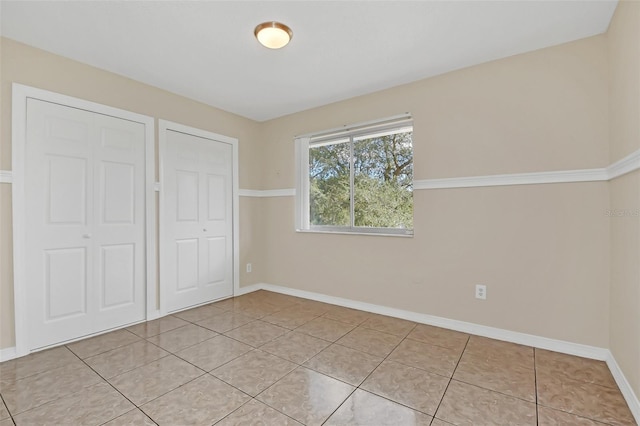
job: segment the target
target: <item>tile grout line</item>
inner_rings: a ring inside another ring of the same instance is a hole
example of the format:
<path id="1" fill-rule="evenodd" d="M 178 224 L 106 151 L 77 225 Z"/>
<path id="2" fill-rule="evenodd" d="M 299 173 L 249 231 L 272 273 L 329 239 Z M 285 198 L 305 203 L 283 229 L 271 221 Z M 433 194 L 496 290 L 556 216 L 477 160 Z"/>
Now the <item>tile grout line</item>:
<path id="1" fill-rule="evenodd" d="M 15 426 L 15 420 L 12 418 L 14 417 L 11 413 L 4 400 L 4 396 L 3 398 L 1 392 L 0 395 L 0 403 L 3 404 L 9 415 L 9 418 Z"/>
<path id="2" fill-rule="evenodd" d="M 369 393 L 376 396 L 414 411 L 428 415 L 428 414 L 400 402 L 391 399 L 387 397 L 365 389 L 361 387 L 364 383 L 397 348 L 402 342 L 406 340 L 408 335 L 419 325 L 415 322 L 413 326 L 409 331 L 393 348 L 385 357 L 381 357 L 382 359 L 361 382 L 357 385 L 353 391 L 330 415 L 325 422 L 343 405 L 350 396 L 358 390 Z M 352 350 L 371 355 L 366 352 L 335 343 L 336 344 Z M 354 330 L 361 326 L 363 322 L 354 328 Z M 350 383 L 344 382 L 352 386 Z M 434 418 L 434 416 L 428 416 Z M 340 379 L 335 379 L 341 381 Z"/>
<path id="3" fill-rule="evenodd" d="M 222 418 L 216 421 L 213 425 L 215 425 L 223 421 L 246 405 L 255 400 L 257 402 L 264 405 L 269 408 L 293 420 L 294 421 L 299 423 L 298 421 L 291 417 L 262 402 L 262 401 L 257 400 L 256 398 L 249 395 L 251 399 L 247 401 L 229 413 L 227 414 Z"/>
<path id="4" fill-rule="evenodd" d="M 68 350 L 74 354 L 79 360 L 99 377 L 105 383 L 113 389 L 118 393 L 125 399 L 131 403 L 137 410 L 139 407 L 119 390 L 100 374 L 96 371 L 81 358 L 77 354 L 67 347 Z M 108 420 L 101 424 L 104 424 L 117 418 L 121 416 L 116 417 Z M 128 410 L 125 414 L 133 410 Z M 153 422 L 157 425 L 155 421 Z"/>
<path id="5" fill-rule="evenodd" d="M 382 359 L 360 383 L 359 385 L 355 386 L 353 390 L 349 394 L 329 415 L 322 423 L 324 425 L 344 404 L 357 390 L 361 390 L 366 391 L 360 387 L 373 373 L 388 357 L 400 344 L 401 342 L 405 340 L 406 336 L 402 339 L 401 339 L 388 354 L 384 357 Z M 337 340 L 339 340 L 343 337 L 360 327 L 366 320 L 361 323 L 357 325 L 353 329 L 346 333 Z M 407 335 L 416 327 L 415 323 Z M 355 350 L 357 349 L 350 348 L 349 349 Z M 338 343 L 333 342 L 337 345 Z M 321 375 L 322 373 L 317 372 Z M 367 352 L 359 351 L 365 353 Z M 354 385 L 348 384 L 352 386 Z"/>
<path id="6" fill-rule="evenodd" d="M 452 372 L 446 387 L 439 402 L 433 415 L 433 419 L 436 419 L 436 415 L 444 399 L 448 389 L 450 385 L 453 380 L 453 378 L 462 358 L 470 340 L 471 335 L 467 335 L 467 340 L 463 349 L 460 355 L 455 367 Z"/>
<path id="7" fill-rule="evenodd" d="M 536 348 L 533 348 L 533 356 L 534 378 L 534 389 L 535 397 L 536 419 L 536 426 L 539 426 L 539 412 L 538 395 L 537 374 L 536 353 Z"/>
<path id="8" fill-rule="evenodd" d="M 133 341 L 125 344 L 121 346 L 111 348 L 91 355 L 85 358 L 91 358 L 97 356 L 102 355 L 111 351 L 126 347 L 133 344 L 137 343 L 141 340 L 146 340 L 145 338 L 138 335 L 130 331 L 126 328 L 122 329 L 116 330 L 96 336 L 87 338 L 86 340 L 81 340 L 66 344 L 62 345 L 64 347 L 74 354 L 74 355 L 78 356 L 74 350 L 69 347 L 75 344 L 87 341 L 94 338 L 99 338 L 114 332 L 121 331 L 119 330 L 125 331 L 131 334 L 139 339 L 138 341 Z"/>

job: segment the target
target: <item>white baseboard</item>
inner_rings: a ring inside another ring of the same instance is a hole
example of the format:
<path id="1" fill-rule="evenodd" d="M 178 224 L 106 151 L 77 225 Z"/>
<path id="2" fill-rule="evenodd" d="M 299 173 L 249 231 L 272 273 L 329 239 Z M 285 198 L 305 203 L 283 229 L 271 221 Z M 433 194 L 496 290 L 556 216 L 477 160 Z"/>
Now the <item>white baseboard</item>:
<path id="1" fill-rule="evenodd" d="M 256 284 L 250 285 L 249 286 L 241 287 L 235 292 L 234 296 L 238 296 L 250 293 L 259 290 L 263 289 L 264 284 L 260 283 Z"/>
<path id="2" fill-rule="evenodd" d="M 17 357 L 17 352 L 15 347 L 7 347 L 9 348 L 0 349 L 0 362 L 8 361 Z"/>
<path id="3" fill-rule="evenodd" d="M 153 310 L 147 312 L 146 321 L 151 321 L 159 318 L 163 316 L 160 310 Z"/>
<path id="4" fill-rule="evenodd" d="M 613 376 L 631 411 L 637 423 L 640 424 L 640 400 L 629 383 L 617 362 L 610 351 L 608 356 L 606 362 Z"/>
<path id="5" fill-rule="evenodd" d="M 608 349 L 574 343 L 523 333 L 456 320 L 425 314 L 373 304 L 306 291 L 270 284 L 263 283 L 244 288 L 245 294 L 251 291 L 262 289 L 341 306 L 413 321 L 419 323 L 431 325 L 467 333 L 558 352 L 604 361 L 610 356 Z"/>
<path id="6" fill-rule="evenodd" d="M 638 424 L 640 424 L 640 402 L 609 349 L 585 345 L 487 326 L 393 308 L 337 297 L 265 283 L 261 283 L 241 288 L 239 295 L 259 290 L 266 290 L 331 304 L 399 318 L 467 333 L 495 339 L 529 346 L 606 362 L 627 403 Z"/>

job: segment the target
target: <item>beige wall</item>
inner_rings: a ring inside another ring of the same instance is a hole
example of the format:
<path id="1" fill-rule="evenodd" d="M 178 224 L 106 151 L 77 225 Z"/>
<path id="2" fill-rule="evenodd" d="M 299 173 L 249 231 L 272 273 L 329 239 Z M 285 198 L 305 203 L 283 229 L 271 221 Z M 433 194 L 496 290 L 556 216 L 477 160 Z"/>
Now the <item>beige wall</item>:
<path id="1" fill-rule="evenodd" d="M 4 38 L 0 38 L 0 89 L 1 93 L 0 170 L 11 170 L 11 84 L 15 82 L 80 98 L 154 117 L 168 120 L 229 136 L 239 138 L 240 188 L 259 187 L 261 180 L 259 169 L 262 153 L 258 130 L 258 123 L 253 121 L 141 83 Z M 13 290 L 11 216 L 11 192 L 9 184 L 0 184 L 0 348 L 14 346 Z M 255 213 L 251 209 L 255 203 L 243 200 L 241 204 L 242 212 L 240 220 L 241 259 L 247 259 L 256 253 L 256 247 L 251 240 L 256 231 L 252 229 Z M 261 281 L 259 266 L 251 275 L 241 273 L 241 283 L 248 284 Z"/>
<path id="2" fill-rule="evenodd" d="M 268 188 L 289 188 L 294 186 L 293 136 L 408 112 L 414 116 L 415 179 L 419 179 L 603 167 L 609 164 L 608 143 L 608 102 L 606 41 L 603 35 L 469 68 L 387 90 L 298 113 L 264 123 L 262 131 L 268 154 L 264 176 Z"/>
<path id="3" fill-rule="evenodd" d="M 267 228 L 266 281 L 276 284 L 408 310 L 601 347 L 608 346 L 609 221 L 604 212 L 609 202 L 608 183 L 579 183 L 504 187 L 415 191 L 415 238 L 327 235 L 294 232 L 294 197 L 264 200 Z M 336 127 L 345 124 L 411 112 L 414 118 L 415 179 L 605 167 L 608 163 L 608 101 L 606 39 L 600 36 L 509 58 L 300 113 L 265 123 L 263 133 L 268 155 L 265 177 L 269 188 L 294 187 L 294 135 Z M 488 301 L 474 299 L 474 285 L 480 283 L 488 285 Z"/>
<path id="4" fill-rule="evenodd" d="M 610 347 L 613 354 L 636 394 L 640 396 L 640 216 L 640 170 L 611 181 L 611 196 L 610 207 L 615 214 L 611 219 L 611 290 Z M 621 1 L 618 6 L 607 35 L 610 67 L 610 139 L 611 157 L 614 162 L 640 148 L 640 2 Z"/>

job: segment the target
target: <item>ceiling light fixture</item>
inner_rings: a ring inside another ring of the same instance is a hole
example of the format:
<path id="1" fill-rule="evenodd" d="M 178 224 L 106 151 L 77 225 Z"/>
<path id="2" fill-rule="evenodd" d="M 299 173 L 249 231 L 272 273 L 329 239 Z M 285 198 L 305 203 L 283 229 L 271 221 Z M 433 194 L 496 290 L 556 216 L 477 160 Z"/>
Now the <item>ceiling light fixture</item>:
<path id="1" fill-rule="evenodd" d="M 291 39 L 293 34 L 291 29 L 287 26 L 281 23 L 272 21 L 259 24 L 254 30 L 254 34 L 257 40 L 264 46 L 271 49 L 278 49 L 287 45 Z"/>

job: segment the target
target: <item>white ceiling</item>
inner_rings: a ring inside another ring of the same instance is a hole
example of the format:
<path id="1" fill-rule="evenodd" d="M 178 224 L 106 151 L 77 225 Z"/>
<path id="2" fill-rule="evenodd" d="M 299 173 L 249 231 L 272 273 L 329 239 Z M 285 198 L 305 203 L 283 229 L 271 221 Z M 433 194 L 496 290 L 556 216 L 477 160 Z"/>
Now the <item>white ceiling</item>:
<path id="1" fill-rule="evenodd" d="M 261 121 L 421 79 L 468 66 L 598 34 L 606 31 L 617 3 L 613 0 L 591 1 L 521 1 L 263 1 L 3 1 L 0 6 L 2 35 L 45 50 L 123 75 L 240 115 Z M 267 20 L 278 20 L 290 26 L 294 34 L 291 44 L 277 52 L 258 45 L 253 35 L 254 26 Z"/>

